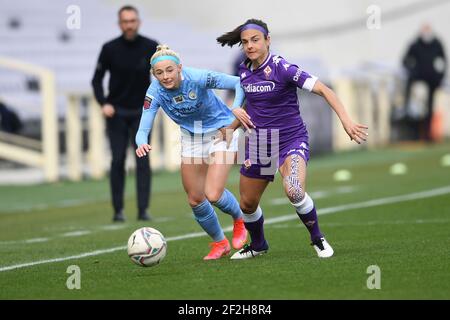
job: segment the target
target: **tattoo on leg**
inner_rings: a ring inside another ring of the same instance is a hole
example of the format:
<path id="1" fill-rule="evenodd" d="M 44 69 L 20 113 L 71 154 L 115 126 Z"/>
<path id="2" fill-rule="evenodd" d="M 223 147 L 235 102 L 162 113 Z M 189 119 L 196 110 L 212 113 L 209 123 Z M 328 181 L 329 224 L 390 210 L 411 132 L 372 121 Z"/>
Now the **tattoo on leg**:
<path id="1" fill-rule="evenodd" d="M 287 193 L 290 200 L 294 203 L 298 203 L 302 201 L 304 196 L 304 192 L 300 182 L 298 178 L 300 157 L 297 155 L 291 156 L 290 174 L 284 178 L 284 182 L 287 189 Z"/>

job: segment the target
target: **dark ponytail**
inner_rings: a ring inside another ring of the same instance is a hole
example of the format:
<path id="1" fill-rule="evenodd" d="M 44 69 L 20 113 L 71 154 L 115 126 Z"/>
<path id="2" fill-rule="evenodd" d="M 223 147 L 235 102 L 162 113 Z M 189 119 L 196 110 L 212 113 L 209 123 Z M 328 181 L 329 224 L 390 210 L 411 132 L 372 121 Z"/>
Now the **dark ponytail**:
<path id="1" fill-rule="evenodd" d="M 236 44 L 241 43 L 241 38 L 240 36 L 242 27 L 248 24 L 255 24 L 260 26 L 264 29 L 265 29 L 268 35 L 269 31 L 267 25 L 267 24 L 260 20 L 256 19 L 249 19 L 243 24 L 239 26 L 232 31 L 224 34 L 216 39 L 219 44 L 221 44 L 222 47 L 226 45 L 232 47 Z M 265 38 L 267 39 L 267 37 L 265 34 Z"/>

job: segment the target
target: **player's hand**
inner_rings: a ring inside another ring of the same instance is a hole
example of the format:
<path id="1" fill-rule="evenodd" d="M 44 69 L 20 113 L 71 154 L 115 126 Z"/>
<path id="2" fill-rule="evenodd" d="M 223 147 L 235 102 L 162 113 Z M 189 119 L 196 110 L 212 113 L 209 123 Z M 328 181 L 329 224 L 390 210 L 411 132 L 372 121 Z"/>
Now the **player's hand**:
<path id="1" fill-rule="evenodd" d="M 236 108 L 233 110 L 232 111 L 234 115 L 242 124 L 245 128 L 251 132 L 251 128 L 255 128 L 254 124 L 252 123 L 251 118 L 243 108 Z"/>
<path id="2" fill-rule="evenodd" d="M 353 140 L 359 144 L 362 142 L 367 140 L 368 133 L 366 132 L 368 129 L 367 125 L 357 124 L 351 121 L 347 122 L 343 123 L 344 128 L 351 140 Z"/>
<path id="3" fill-rule="evenodd" d="M 102 107 L 102 112 L 105 117 L 109 118 L 113 117 L 115 113 L 115 109 L 113 105 L 109 104 L 104 104 Z"/>
<path id="4" fill-rule="evenodd" d="M 136 154 L 139 158 L 143 157 L 149 153 L 152 148 L 149 144 L 141 144 L 136 150 Z"/>
<path id="5" fill-rule="evenodd" d="M 224 127 L 217 130 L 219 131 L 219 135 L 214 143 L 215 144 L 219 143 L 223 141 L 227 141 L 226 142 L 227 149 L 228 149 L 230 145 L 233 138 L 234 129 L 230 127 Z"/>

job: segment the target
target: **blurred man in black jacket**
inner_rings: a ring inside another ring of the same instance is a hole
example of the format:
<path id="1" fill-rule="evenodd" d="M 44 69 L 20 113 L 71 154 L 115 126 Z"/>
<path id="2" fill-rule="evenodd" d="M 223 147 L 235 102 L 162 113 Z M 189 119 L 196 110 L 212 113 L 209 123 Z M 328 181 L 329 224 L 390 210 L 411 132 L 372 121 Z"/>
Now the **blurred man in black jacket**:
<path id="1" fill-rule="evenodd" d="M 119 11 L 119 25 L 122 32 L 121 36 L 103 45 L 92 82 L 95 96 L 106 119 L 108 135 L 112 152 L 112 159 L 110 173 L 110 181 L 112 200 L 114 211 L 113 221 L 124 221 L 125 217 L 123 213 L 124 203 L 125 168 L 126 151 L 130 140 L 136 150 L 134 139 L 138 128 L 146 91 L 150 83 L 150 57 L 155 53 L 158 43 L 138 34 L 140 23 L 139 15 L 137 9 L 131 6 L 124 6 Z M 151 188 L 151 171 L 148 156 L 141 158 L 136 157 L 136 177 L 138 220 L 150 220 L 148 212 Z M 102 83 L 107 70 L 110 74 L 108 96 L 105 96 Z"/>
<path id="2" fill-rule="evenodd" d="M 0 131 L 4 131 L 8 133 L 12 133 L 15 134 L 19 133 L 23 126 L 22 122 L 17 113 L 8 107 L 1 101 L 0 102 Z"/>
<path id="3" fill-rule="evenodd" d="M 435 35 L 429 24 L 422 25 L 419 37 L 410 45 L 406 54 L 403 59 L 403 64 L 408 73 L 408 77 L 406 89 L 406 109 L 409 105 L 411 96 L 411 88 L 415 81 L 423 81 L 428 86 L 427 112 L 425 117 L 421 122 L 421 128 L 423 132 L 423 138 L 427 141 L 431 141 L 431 121 L 433 113 L 433 100 L 435 91 L 441 84 L 444 77 L 447 66 L 447 61 L 443 46 Z"/>

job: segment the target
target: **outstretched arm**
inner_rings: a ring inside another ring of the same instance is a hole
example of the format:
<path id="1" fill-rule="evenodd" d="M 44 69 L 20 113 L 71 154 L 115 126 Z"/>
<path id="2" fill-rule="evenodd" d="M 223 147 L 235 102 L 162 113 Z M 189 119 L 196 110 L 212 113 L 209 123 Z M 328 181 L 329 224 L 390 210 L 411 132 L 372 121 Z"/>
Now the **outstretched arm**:
<path id="1" fill-rule="evenodd" d="M 317 80 L 313 88 L 312 92 L 323 97 L 335 112 L 339 118 L 345 130 L 349 136 L 351 140 L 353 140 L 359 144 L 363 141 L 366 141 L 368 134 L 366 131 L 369 128 L 365 125 L 354 123 L 348 114 L 343 105 L 333 90 L 332 90 L 321 82 Z"/>
<path id="2" fill-rule="evenodd" d="M 250 130 L 250 128 L 255 127 L 246 111 L 242 107 L 245 98 L 245 94 L 241 86 L 239 77 L 235 76 L 228 75 L 223 73 L 207 71 L 206 75 L 205 83 L 207 88 L 222 89 L 227 89 L 235 91 L 235 96 L 233 104 L 231 109 L 234 115 L 242 124 L 246 129 Z"/>

